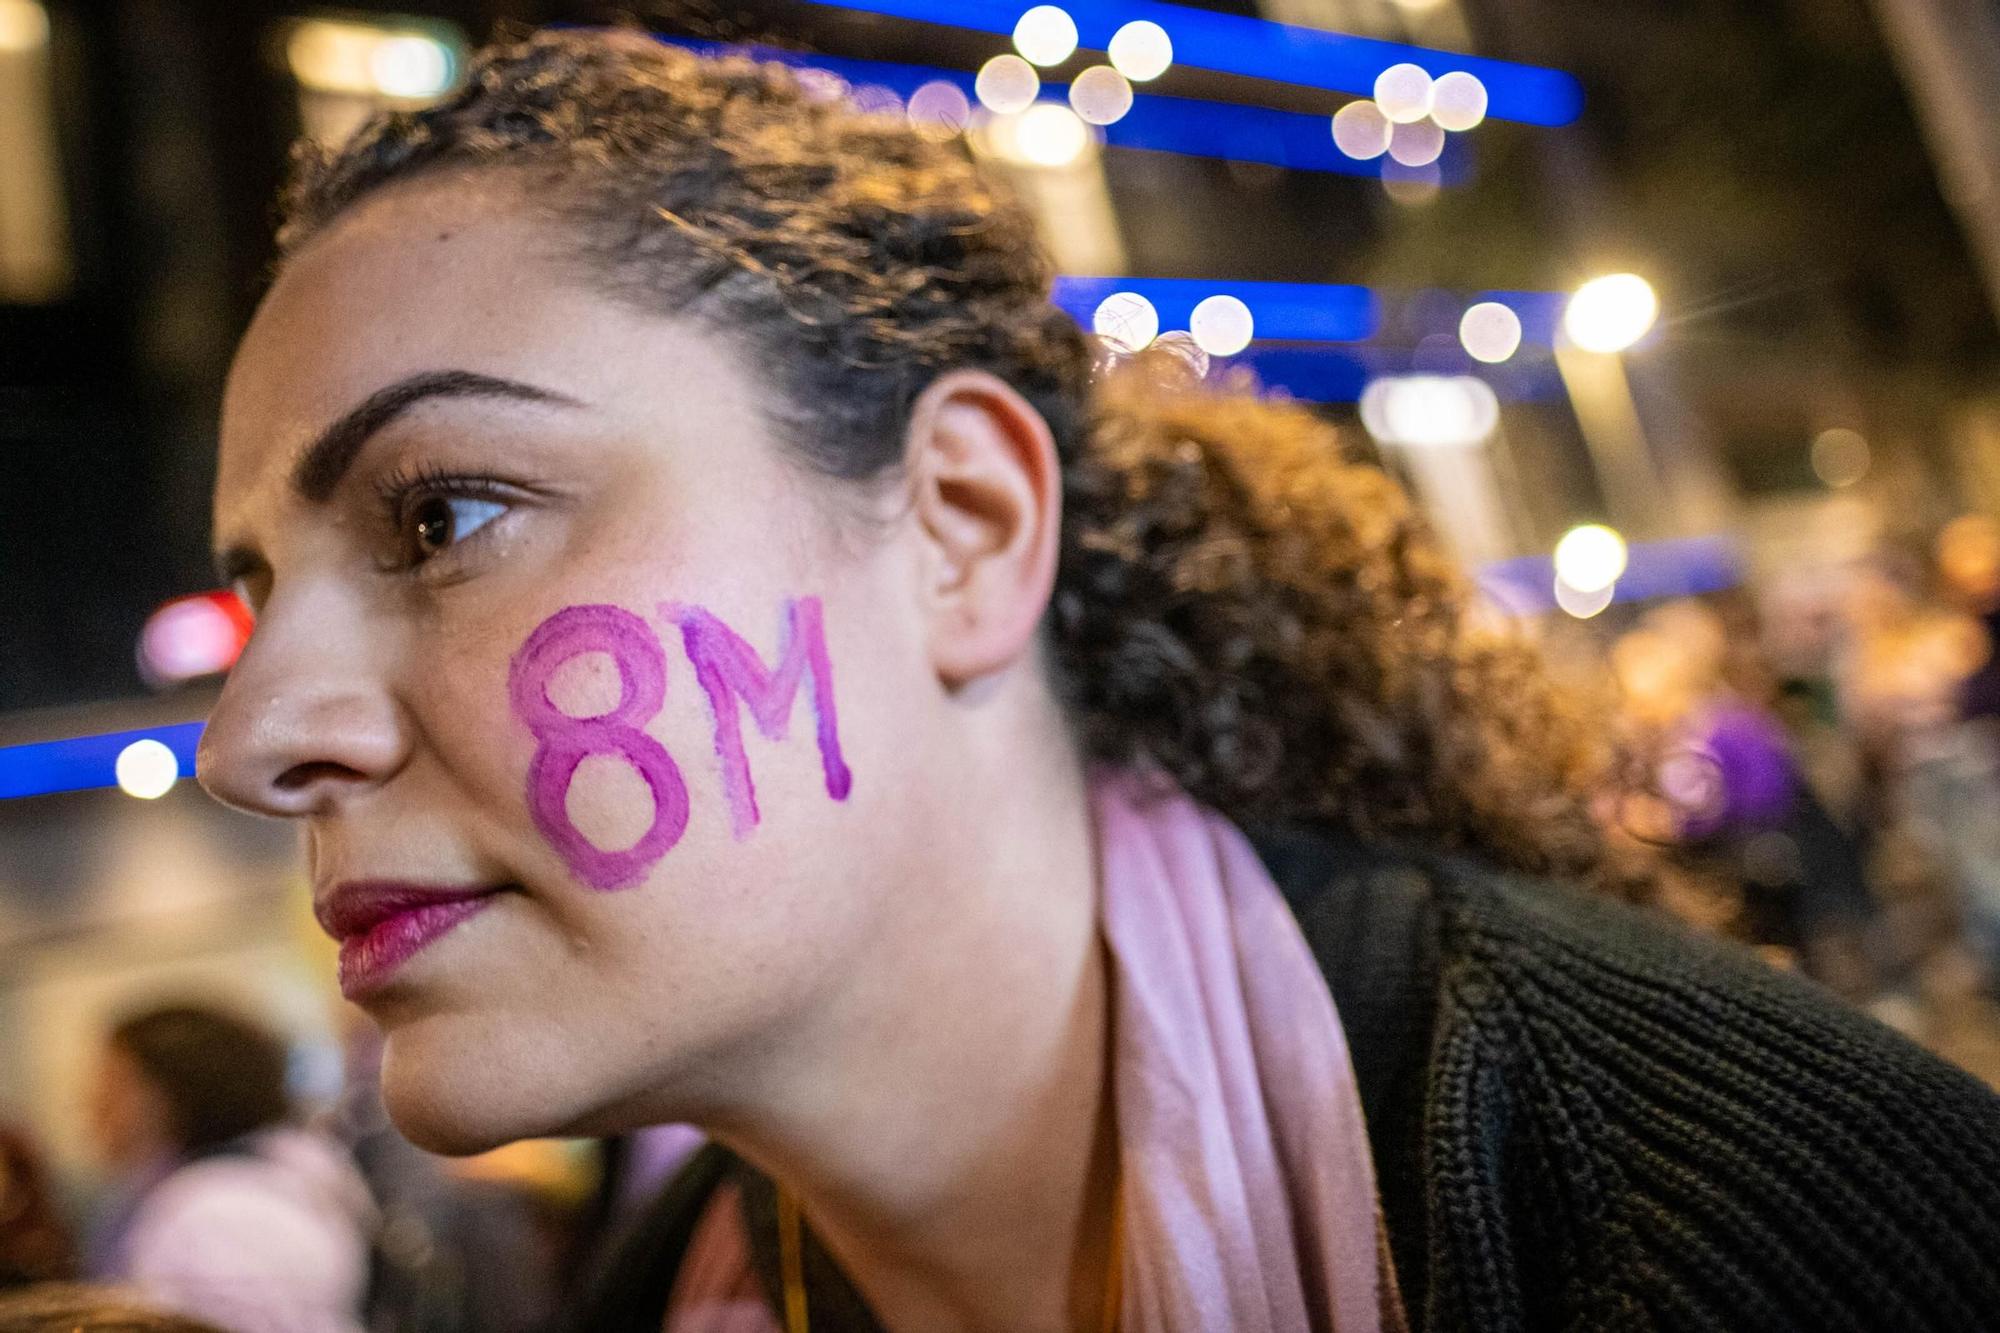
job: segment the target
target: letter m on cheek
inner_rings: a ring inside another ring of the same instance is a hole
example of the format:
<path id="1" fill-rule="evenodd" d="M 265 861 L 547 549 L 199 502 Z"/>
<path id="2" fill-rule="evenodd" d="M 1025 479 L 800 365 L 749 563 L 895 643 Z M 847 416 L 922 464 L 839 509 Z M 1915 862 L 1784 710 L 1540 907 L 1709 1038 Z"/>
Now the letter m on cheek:
<path id="1" fill-rule="evenodd" d="M 742 839 L 758 824 L 760 813 L 742 736 L 741 715 L 746 710 L 766 739 L 777 741 L 786 737 L 794 703 L 808 677 L 826 789 L 832 799 L 845 801 L 853 781 L 841 753 L 821 602 L 815 596 L 785 603 L 778 664 L 768 669 L 755 649 L 725 623 L 702 607 L 668 602 L 660 607 L 663 618 L 680 626 L 686 653 L 711 706 L 717 752 L 735 836 Z"/>

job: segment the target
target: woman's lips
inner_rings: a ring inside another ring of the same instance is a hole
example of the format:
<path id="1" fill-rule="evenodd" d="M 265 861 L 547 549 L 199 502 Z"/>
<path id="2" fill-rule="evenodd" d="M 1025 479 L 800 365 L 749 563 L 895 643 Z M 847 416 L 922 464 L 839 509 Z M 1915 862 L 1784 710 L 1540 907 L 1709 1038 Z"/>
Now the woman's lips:
<path id="1" fill-rule="evenodd" d="M 448 887 L 374 881 L 342 883 L 315 908 L 323 928 L 341 943 L 338 972 L 342 993 L 352 1001 L 382 988 L 409 959 L 488 906 L 502 889 L 495 887 Z"/>

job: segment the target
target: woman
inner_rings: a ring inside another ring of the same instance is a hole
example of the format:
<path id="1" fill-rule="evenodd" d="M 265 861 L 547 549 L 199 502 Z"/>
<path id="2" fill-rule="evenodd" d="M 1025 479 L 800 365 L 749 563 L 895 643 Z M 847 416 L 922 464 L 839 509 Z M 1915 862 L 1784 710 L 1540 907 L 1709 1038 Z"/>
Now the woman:
<path id="1" fill-rule="evenodd" d="M 1054 308 L 1029 220 L 952 145 L 814 97 L 779 67 L 689 56 L 633 35 L 558 32 L 484 52 L 459 94 L 306 160 L 290 199 L 282 268 L 243 343 L 226 393 L 215 517 L 220 560 L 259 618 L 205 735 L 203 778 L 223 800 L 305 823 L 318 916 L 341 942 L 343 988 L 386 1029 L 384 1095 L 403 1130 L 442 1151 L 688 1120 L 717 1142 L 681 1175 L 581 1326 L 1069 1330 L 1690 1326 L 1962 1326 L 2000 1301 L 2000 1109 L 1979 1086 L 1796 985 L 1553 880 L 1623 889 L 1580 794 L 1598 766 L 1588 724 L 1560 710 L 1521 653 L 1467 628 L 1457 580 L 1399 493 L 1301 410 L 1178 384 L 1144 361 L 1097 371 L 1087 339 Z"/>
<path id="2" fill-rule="evenodd" d="M 335 1144 L 287 1123 L 286 1048 L 278 1038 L 233 1015 L 199 1005 L 175 1005 L 136 1014 L 113 1029 L 100 1060 L 92 1100 L 92 1127 L 101 1154 L 120 1176 L 122 1200 L 98 1240 L 98 1277 L 129 1284 L 160 1305 L 244 1333 L 357 1333 L 368 1273 L 370 1204 L 364 1183 Z"/>

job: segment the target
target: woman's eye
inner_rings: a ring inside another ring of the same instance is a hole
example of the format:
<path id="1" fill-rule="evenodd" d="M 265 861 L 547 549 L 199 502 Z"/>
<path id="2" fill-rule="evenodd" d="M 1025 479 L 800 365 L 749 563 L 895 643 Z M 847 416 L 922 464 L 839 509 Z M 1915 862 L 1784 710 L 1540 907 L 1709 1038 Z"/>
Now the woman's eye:
<path id="1" fill-rule="evenodd" d="M 409 512 L 406 533 L 414 560 L 420 563 L 469 536 L 505 512 L 508 506 L 496 501 L 471 497 L 434 495 L 416 502 Z"/>

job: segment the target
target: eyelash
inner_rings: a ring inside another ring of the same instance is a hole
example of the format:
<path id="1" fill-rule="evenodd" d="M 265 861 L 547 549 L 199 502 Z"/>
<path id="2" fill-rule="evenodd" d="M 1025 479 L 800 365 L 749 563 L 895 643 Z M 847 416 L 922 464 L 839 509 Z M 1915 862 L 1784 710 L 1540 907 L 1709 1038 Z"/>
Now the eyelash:
<path id="1" fill-rule="evenodd" d="M 451 472 L 429 462 L 405 466 L 377 480 L 374 486 L 385 519 L 400 544 L 404 543 L 414 503 L 435 498 L 482 500 L 510 506 L 516 497 L 504 484 L 489 476 Z M 415 557 L 407 548 L 399 551 L 396 567 L 410 570 L 433 564 L 479 534 L 477 530 L 444 550 L 426 557 Z"/>

